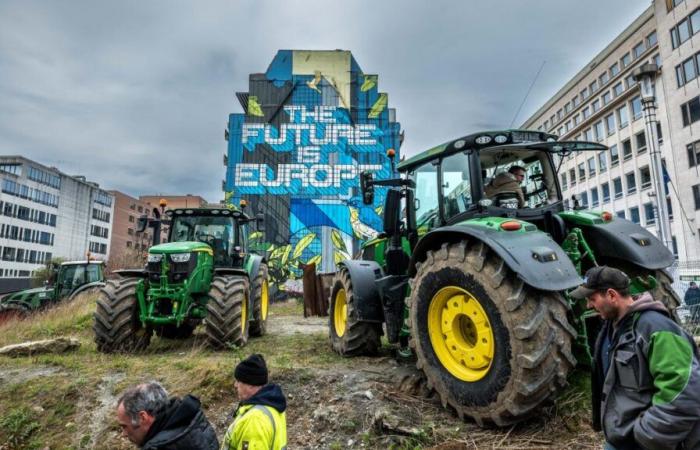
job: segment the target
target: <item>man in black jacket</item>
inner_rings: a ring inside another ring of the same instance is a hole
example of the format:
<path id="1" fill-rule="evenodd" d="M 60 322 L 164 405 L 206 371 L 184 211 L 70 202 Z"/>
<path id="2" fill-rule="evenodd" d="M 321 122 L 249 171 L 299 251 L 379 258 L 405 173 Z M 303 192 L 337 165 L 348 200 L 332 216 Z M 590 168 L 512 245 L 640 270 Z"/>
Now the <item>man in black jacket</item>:
<path id="1" fill-rule="evenodd" d="M 125 391 L 119 399 L 117 405 L 117 419 L 125 437 L 142 449 L 151 450 L 218 450 L 219 445 L 215 432 L 202 411 L 199 400 L 191 395 L 187 395 L 181 399 L 174 397 L 169 398 L 164 388 L 158 382 L 150 382 L 135 386 Z"/>

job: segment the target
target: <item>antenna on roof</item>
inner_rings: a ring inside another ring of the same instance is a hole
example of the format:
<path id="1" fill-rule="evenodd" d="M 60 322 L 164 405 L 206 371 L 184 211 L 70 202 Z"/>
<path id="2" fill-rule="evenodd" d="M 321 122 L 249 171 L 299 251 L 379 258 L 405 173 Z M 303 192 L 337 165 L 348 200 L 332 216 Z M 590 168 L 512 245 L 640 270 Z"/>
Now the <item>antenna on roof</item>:
<path id="1" fill-rule="evenodd" d="M 512 128 L 517 118 L 517 117 L 525 103 L 528 97 L 531 90 L 539 76 L 542 70 L 546 63 L 544 59 L 540 67 L 526 93 L 511 122 L 509 128 Z"/>

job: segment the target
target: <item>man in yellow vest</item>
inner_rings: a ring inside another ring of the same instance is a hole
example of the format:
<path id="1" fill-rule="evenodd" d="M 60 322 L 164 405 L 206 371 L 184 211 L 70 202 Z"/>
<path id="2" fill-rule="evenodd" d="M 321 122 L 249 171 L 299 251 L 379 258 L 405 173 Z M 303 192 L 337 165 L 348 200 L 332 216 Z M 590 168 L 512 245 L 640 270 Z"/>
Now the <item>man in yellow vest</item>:
<path id="1" fill-rule="evenodd" d="M 235 386 L 240 402 L 234 414 L 234 421 L 229 427 L 224 437 L 221 450 L 286 450 L 287 440 L 285 411 L 286 407 L 286 399 L 279 385 L 268 382 L 268 371 L 264 358 L 259 354 L 253 354 L 238 364 L 234 370 Z"/>

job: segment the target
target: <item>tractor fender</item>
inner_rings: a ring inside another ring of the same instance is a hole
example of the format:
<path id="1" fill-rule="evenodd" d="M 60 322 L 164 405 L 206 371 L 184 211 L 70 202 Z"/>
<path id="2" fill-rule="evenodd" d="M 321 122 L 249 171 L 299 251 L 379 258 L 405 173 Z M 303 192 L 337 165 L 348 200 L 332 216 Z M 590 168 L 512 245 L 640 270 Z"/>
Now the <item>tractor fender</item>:
<path id="1" fill-rule="evenodd" d="M 587 242 L 597 257 L 602 256 L 624 260 L 646 269 L 654 270 L 668 268 L 674 261 L 673 255 L 657 237 L 641 226 L 625 219 L 616 218 L 606 223 L 586 225 L 577 224 L 582 230 Z"/>
<path id="2" fill-rule="evenodd" d="M 355 260 L 344 260 L 338 266 L 347 270 L 352 284 L 353 300 L 358 321 L 381 323 L 384 321 L 383 310 L 380 291 L 376 281 L 384 276 L 382 269 L 375 261 Z"/>
<path id="3" fill-rule="evenodd" d="M 248 272 L 250 280 L 254 280 L 257 276 L 261 263 L 264 262 L 264 258 L 260 255 L 255 254 L 251 254 L 248 262 L 247 267 L 249 268 Z"/>
<path id="4" fill-rule="evenodd" d="M 101 288 L 106 285 L 105 284 L 105 283 L 100 281 L 96 281 L 81 286 L 74 290 L 69 296 L 71 299 L 83 292 L 84 292 L 92 288 Z"/>
<path id="5" fill-rule="evenodd" d="M 522 281 L 537 289 L 549 291 L 562 291 L 580 285 L 583 281 L 566 253 L 549 235 L 539 230 L 523 232 L 502 231 L 485 227 L 465 224 L 437 228 L 426 234 L 417 245 L 412 255 L 409 267 L 409 275 L 413 277 L 416 272 L 416 263 L 424 260 L 428 251 L 440 248 L 443 243 L 457 243 L 467 238 L 471 241 L 475 239 L 482 242 L 495 252 Z"/>

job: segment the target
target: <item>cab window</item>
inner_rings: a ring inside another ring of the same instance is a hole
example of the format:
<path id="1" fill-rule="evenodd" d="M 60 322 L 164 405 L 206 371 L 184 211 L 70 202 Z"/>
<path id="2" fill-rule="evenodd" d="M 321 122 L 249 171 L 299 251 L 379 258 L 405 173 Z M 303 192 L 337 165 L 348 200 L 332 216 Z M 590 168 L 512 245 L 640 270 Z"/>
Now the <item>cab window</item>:
<path id="1" fill-rule="evenodd" d="M 443 159 L 441 166 L 442 176 L 442 192 L 444 200 L 445 219 L 448 219 L 469 209 L 472 204 L 471 177 L 469 171 L 469 155 L 462 153 L 458 153 Z"/>
<path id="2" fill-rule="evenodd" d="M 415 200 L 416 224 L 419 230 L 426 227 L 430 228 L 437 222 L 438 212 L 438 189 L 437 166 L 432 163 L 428 163 L 415 169 L 409 176 L 416 184 L 415 193 Z"/>

